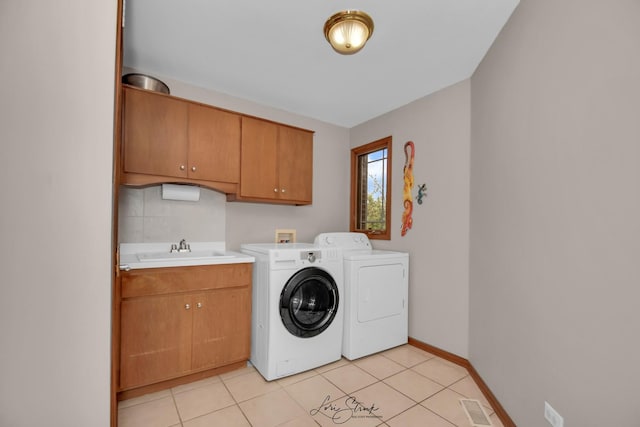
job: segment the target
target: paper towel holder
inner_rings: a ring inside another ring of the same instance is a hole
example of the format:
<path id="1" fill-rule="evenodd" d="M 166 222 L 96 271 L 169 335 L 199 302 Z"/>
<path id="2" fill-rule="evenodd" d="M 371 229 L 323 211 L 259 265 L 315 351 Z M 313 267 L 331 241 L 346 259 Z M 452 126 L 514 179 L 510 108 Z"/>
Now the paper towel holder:
<path id="1" fill-rule="evenodd" d="M 182 184 L 162 184 L 161 198 L 164 200 L 190 201 L 195 202 L 199 201 L 200 195 L 200 187 L 198 186 Z"/>

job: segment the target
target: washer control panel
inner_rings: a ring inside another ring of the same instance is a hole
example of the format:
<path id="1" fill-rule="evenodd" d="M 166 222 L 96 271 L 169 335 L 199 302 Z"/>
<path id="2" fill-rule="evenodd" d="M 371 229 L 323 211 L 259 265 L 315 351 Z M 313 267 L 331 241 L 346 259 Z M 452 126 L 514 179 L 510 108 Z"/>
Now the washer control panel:
<path id="1" fill-rule="evenodd" d="M 353 232 L 336 232 L 334 233 L 322 233 L 317 236 L 314 243 L 316 245 L 323 248 L 330 247 L 337 248 L 341 248 L 345 250 L 371 250 L 372 248 L 371 244 L 366 234 Z"/>
<path id="2" fill-rule="evenodd" d="M 318 250 L 319 251 L 310 251 L 300 252 L 300 259 L 305 260 L 306 260 L 311 263 L 313 263 L 317 260 L 320 260 L 322 257 L 322 252 Z"/>

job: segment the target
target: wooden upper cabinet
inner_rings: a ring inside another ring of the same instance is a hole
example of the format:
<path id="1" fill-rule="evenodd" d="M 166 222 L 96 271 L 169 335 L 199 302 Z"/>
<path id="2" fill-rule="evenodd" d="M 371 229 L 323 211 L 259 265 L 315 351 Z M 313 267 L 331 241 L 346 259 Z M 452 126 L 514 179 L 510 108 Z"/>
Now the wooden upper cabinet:
<path id="1" fill-rule="evenodd" d="M 313 162 L 313 134 L 309 132 L 284 126 L 279 126 L 279 133 L 278 162 L 280 196 L 281 198 L 312 203 Z"/>
<path id="2" fill-rule="evenodd" d="M 242 143 L 240 192 L 242 197 L 247 197 L 271 199 L 277 196 L 279 191 L 277 174 L 278 138 L 278 128 L 276 124 L 243 116 L 242 121 Z"/>
<path id="3" fill-rule="evenodd" d="M 119 182 L 126 185 L 146 185 L 167 182 L 190 183 L 204 186 L 226 193 L 229 201 L 239 200 L 300 205 L 312 204 L 313 158 L 313 131 L 306 130 L 252 117 L 167 95 L 124 85 L 123 90 L 123 117 L 121 149 L 122 156 Z"/>
<path id="4" fill-rule="evenodd" d="M 241 116 L 235 113 L 153 92 L 125 86 L 124 90 L 123 127 L 123 183 L 144 184 L 172 181 L 203 184 L 199 181 L 237 184 L 240 176 L 240 146 Z M 144 174 L 148 177 L 136 176 L 132 177 L 125 174 Z M 235 187 L 222 187 L 223 192 L 230 188 L 235 190 Z"/>
<path id="5" fill-rule="evenodd" d="M 187 139 L 188 107 L 187 103 L 165 96 L 151 92 L 124 87 L 123 152 L 123 171 L 143 174 L 158 175 L 174 177 L 187 177 Z"/>
<path id="6" fill-rule="evenodd" d="M 312 203 L 313 151 L 313 132 L 249 117 L 242 117 L 242 140 L 241 163 L 240 194 L 230 200 L 250 200 L 304 205 Z"/>
<path id="7" fill-rule="evenodd" d="M 189 104 L 188 119 L 189 117 L 188 132 L 189 147 L 188 154 L 188 172 L 190 178 L 197 179 L 237 183 L 240 175 L 240 144 L 241 122 L 240 115 L 197 104 Z"/>

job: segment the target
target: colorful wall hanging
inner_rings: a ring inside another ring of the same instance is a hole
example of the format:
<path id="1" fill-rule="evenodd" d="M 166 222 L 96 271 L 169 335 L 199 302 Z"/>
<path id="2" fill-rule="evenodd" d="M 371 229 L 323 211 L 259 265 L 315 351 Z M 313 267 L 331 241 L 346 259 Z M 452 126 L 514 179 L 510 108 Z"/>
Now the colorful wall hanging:
<path id="1" fill-rule="evenodd" d="M 404 144 L 405 162 L 403 171 L 404 175 L 403 201 L 404 211 L 402 217 L 401 236 L 405 236 L 408 230 L 411 229 L 413 220 L 412 218 L 413 204 L 413 198 L 411 192 L 414 184 L 413 169 L 415 150 L 415 145 L 411 140 Z"/>

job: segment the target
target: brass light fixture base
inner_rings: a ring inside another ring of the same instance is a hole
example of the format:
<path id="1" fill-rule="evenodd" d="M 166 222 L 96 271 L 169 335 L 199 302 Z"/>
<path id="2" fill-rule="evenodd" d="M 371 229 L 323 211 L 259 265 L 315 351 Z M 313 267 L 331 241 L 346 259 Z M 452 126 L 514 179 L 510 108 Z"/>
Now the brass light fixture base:
<path id="1" fill-rule="evenodd" d="M 353 54 L 362 49 L 372 34 L 374 29 L 374 24 L 372 18 L 367 14 L 361 11 L 355 10 L 345 10 L 332 15 L 326 22 L 324 26 L 324 36 L 336 52 L 346 55 Z"/>

